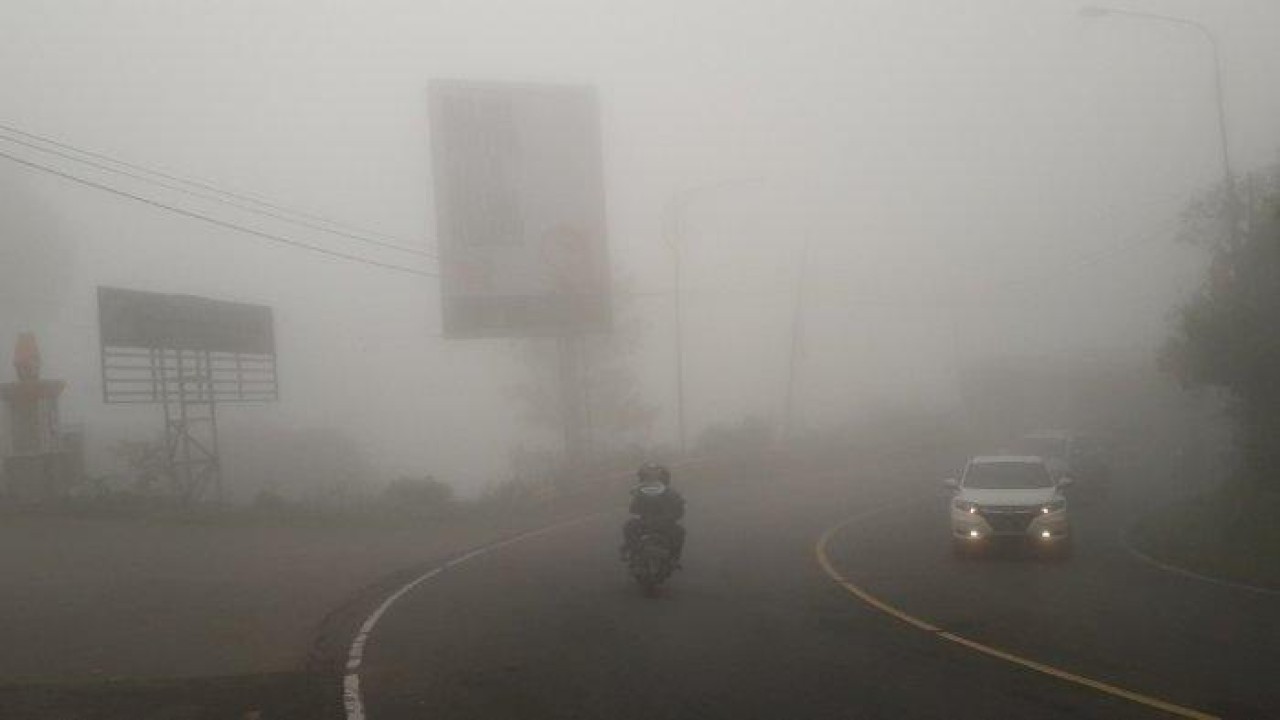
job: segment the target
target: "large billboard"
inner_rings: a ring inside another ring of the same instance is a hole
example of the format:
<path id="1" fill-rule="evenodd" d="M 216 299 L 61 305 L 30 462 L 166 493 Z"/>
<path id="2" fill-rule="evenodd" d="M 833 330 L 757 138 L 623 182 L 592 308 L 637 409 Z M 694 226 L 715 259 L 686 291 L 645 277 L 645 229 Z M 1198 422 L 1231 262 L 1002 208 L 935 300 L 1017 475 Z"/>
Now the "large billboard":
<path id="1" fill-rule="evenodd" d="M 572 336 L 604 332 L 610 328 L 609 273 L 598 100 L 592 87 L 575 86 L 436 81 L 430 87 L 430 122 L 437 225 L 440 260 L 444 335 L 454 338 L 531 336 Z"/>
<path id="2" fill-rule="evenodd" d="M 109 403 L 166 403 L 182 395 L 220 402 L 257 402 L 278 400 L 273 313 L 270 307 L 221 301 L 186 295 L 164 294 L 105 287 L 98 287 L 99 318 L 104 400 Z"/>
<path id="3" fill-rule="evenodd" d="M 103 345 L 123 347 L 179 349 L 267 355 L 275 354 L 271 307 L 228 302 L 186 295 L 164 294 L 114 288 L 100 287 L 98 291 L 100 324 Z"/>

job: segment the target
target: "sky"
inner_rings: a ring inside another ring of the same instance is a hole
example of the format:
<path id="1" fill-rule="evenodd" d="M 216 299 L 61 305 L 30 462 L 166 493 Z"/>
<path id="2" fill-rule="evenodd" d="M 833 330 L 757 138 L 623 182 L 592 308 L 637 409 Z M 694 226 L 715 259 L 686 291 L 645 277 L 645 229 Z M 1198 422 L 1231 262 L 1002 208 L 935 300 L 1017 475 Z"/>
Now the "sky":
<path id="1" fill-rule="evenodd" d="M 692 426 L 781 411 L 798 287 L 804 285 L 799 382 L 807 422 L 835 422 L 886 400 L 936 408 L 953 401 L 956 367 L 996 356 L 1148 356 L 1167 332 L 1171 308 L 1196 287 L 1203 258 L 1173 241 L 1182 207 L 1222 175 L 1209 46 L 1193 29 L 1155 22 L 1078 16 L 1078 3 L 1047 0 L 518 2 L 7 0 L 0 5 L 0 123 L 375 231 L 428 253 L 436 250 L 426 86 L 434 78 L 586 83 L 600 91 L 612 271 L 642 337 L 633 361 L 645 393 L 662 411 L 650 441 L 669 441 L 673 427 L 672 252 L 662 239 L 663 221 L 675 193 L 711 186 L 688 206 L 681 253 L 687 302 L 684 331 Z M 0 158 L 0 182 L 20 218 L 0 221 L 0 244 L 38 235 L 61 245 L 52 267 L 9 263 L 0 277 L 13 289 L 35 277 L 66 278 L 66 296 L 14 289 L 41 301 L 0 311 L 0 345 L 22 327 L 40 328 L 49 370 L 72 381 L 65 413 L 103 427 L 104 436 L 153 432 L 154 412 L 104 409 L 99 401 L 93 291 L 102 284 L 264 303 L 276 308 L 284 399 L 277 407 L 230 411 L 224 421 L 337 427 L 349 432 L 391 471 L 427 470 L 474 488 L 504 470 L 508 449 L 534 440 L 511 411 L 509 386 L 520 378 L 512 341 L 443 341 L 435 280 L 303 252 L 121 198 Z M 1220 46 L 1232 162 L 1243 172 L 1279 159 L 1280 5 L 1268 0 L 1128 0 L 1119 6 L 1192 18 L 1211 28 Z M 345 241 L 146 185 L 0 139 L 0 152 L 185 207 L 366 258 L 433 273 L 430 258 Z"/>

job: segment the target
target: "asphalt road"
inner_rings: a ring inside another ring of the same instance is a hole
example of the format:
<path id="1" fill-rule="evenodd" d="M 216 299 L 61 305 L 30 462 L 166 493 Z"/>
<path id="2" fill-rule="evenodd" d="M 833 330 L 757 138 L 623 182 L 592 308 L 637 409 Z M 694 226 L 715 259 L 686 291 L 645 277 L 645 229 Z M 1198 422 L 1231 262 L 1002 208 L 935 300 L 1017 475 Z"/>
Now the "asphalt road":
<path id="1" fill-rule="evenodd" d="M 615 557 L 621 516 L 602 518 L 518 542 L 455 567 L 406 593 L 384 615 L 369 639 L 360 676 L 365 709 L 370 720 L 409 718 L 609 718 L 1123 718 L 1168 717 L 1148 707 L 972 651 L 896 620 L 855 598 L 826 576 L 815 561 L 814 542 L 825 529 L 851 515 L 914 498 L 916 503 L 867 517 L 838 534 L 830 545 L 831 558 L 845 577 L 887 602 L 955 633 L 1141 693 L 1225 717 L 1280 717 L 1280 602 L 1163 573 L 1131 557 L 1118 540 L 1125 513 L 1150 498 L 1137 491 L 1116 494 L 1110 502 L 1077 509 L 1077 556 L 1065 564 L 1041 563 L 1010 557 L 958 562 L 948 553 L 944 498 L 931 478 L 869 479 L 852 472 L 823 478 L 793 475 L 788 482 L 742 488 L 691 489 L 686 567 L 655 600 L 640 595 Z"/>

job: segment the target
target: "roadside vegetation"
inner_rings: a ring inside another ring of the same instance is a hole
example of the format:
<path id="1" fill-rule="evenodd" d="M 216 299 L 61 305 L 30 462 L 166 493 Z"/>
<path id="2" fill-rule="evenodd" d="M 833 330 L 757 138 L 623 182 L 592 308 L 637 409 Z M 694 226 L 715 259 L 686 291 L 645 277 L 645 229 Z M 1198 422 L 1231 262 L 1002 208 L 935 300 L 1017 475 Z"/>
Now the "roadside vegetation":
<path id="1" fill-rule="evenodd" d="M 65 497 L 21 504 L 0 495 L 0 515 L 36 515 L 91 518 L 153 524 L 230 526 L 290 526 L 304 528 L 405 528 L 497 522 L 505 518 L 544 518 L 623 503 L 635 468 L 653 458 L 679 466 L 678 453 L 669 448 L 632 445 L 597 452 L 588 460 L 567 467 L 560 451 L 519 448 L 511 454 L 511 472 L 470 493 L 461 493 L 452 482 L 429 473 L 404 474 L 388 478 L 346 437 L 331 431 L 310 431 L 276 439 L 277 452 L 253 445 L 227 474 L 228 485 L 260 489 L 223 500 L 193 501 L 176 494 L 166 473 L 163 440 L 120 441 L 111 449 L 122 471 L 110 476 L 87 476 Z M 689 450 L 688 458 L 717 460 L 717 465 L 737 467 L 773 448 L 770 424 L 757 418 L 710 427 Z"/>
<path id="2" fill-rule="evenodd" d="M 1194 203 L 1188 214 L 1187 239 L 1205 247 L 1210 254 L 1209 271 L 1199 291 L 1181 309 L 1173 335 L 1164 346 L 1162 366 L 1188 388 L 1213 388 L 1225 395 L 1233 432 L 1235 462 L 1229 475 L 1215 493 L 1157 511 L 1138 525 L 1133 536 L 1140 549 L 1164 562 L 1201 573 L 1253 584 L 1280 587 L 1280 525 L 1274 521 L 1280 508 L 1280 164 L 1244 179 L 1237 190 L 1236 211 L 1224 187 Z M 1231 217 L 1239 218 L 1234 233 L 1230 225 Z"/>

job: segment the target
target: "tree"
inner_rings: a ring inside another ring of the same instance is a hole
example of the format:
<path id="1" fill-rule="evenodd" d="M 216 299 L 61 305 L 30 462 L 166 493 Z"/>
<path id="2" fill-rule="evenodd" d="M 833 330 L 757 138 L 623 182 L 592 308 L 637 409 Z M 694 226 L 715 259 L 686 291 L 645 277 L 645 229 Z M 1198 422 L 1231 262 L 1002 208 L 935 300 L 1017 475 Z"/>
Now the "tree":
<path id="1" fill-rule="evenodd" d="M 615 323 L 611 334 L 590 336 L 573 340 L 579 376 L 576 388 L 587 428 L 585 442 L 590 453 L 598 455 L 616 451 L 645 442 L 657 416 L 657 409 L 645 399 L 633 367 L 634 355 L 643 337 L 643 329 L 631 305 L 615 297 L 614 302 Z M 521 419 L 531 428 L 549 432 L 552 440 L 559 441 L 562 426 L 563 412 L 558 339 L 534 339 L 519 342 L 521 365 L 524 372 L 519 382 L 509 389 L 509 395 L 519 407 Z"/>
<path id="2" fill-rule="evenodd" d="M 1199 292 L 1182 308 L 1173 334 L 1166 343 L 1161 355 L 1162 365 L 1186 386 L 1220 387 L 1230 397 L 1237 444 L 1243 464 L 1244 479 L 1255 487 L 1280 490 L 1280 163 L 1263 172 L 1248 178 L 1240 186 L 1245 218 L 1236 241 L 1222 227 L 1226 204 L 1221 189 L 1209 194 L 1192 205 L 1188 214 L 1188 239 L 1207 247 L 1212 255 L 1208 274 Z"/>

